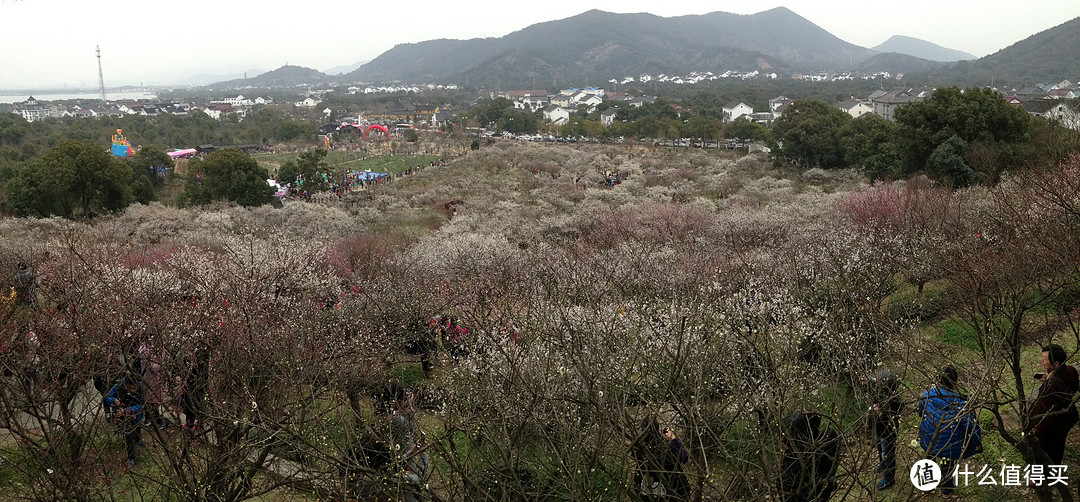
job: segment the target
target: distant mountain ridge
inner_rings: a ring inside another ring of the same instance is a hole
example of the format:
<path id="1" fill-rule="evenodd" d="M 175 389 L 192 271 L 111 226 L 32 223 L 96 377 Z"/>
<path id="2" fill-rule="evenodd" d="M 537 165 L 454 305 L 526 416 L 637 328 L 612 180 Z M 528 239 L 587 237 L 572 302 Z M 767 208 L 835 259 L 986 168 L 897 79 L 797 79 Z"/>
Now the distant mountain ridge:
<path id="1" fill-rule="evenodd" d="M 885 71 L 895 74 L 904 73 L 928 73 L 948 66 L 953 63 L 933 61 L 906 54 L 895 52 L 878 53 L 857 65 L 854 69 L 869 73 Z"/>
<path id="2" fill-rule="evenodd" d="M 354 71 L 371 60 L 363 60 L 349 65 L 338 65 L 323 71 L 324 74 L 330 76 L 348 73 Z"/>
<path id="3" fill-rule="evenodd" d="M 316 85 L 328 82 L 330 78 L 325 74 L 314 69 L 293 65 L 286 65 L 279 68 L 251 77 L 218 82 L 210 85 L 214 87 L 225 88 L 246 87 L 283 87 L 305 85 Z"/>
<path id="4" fill-rule="evenodd" d="M 396 46 L 344 77 L 359 81 L 419 81 L 448 79 L 465 82 L 470 76 L 508 85 L 542 84 L 587 80 L 590 74 L 597 77 L 634 76 L 642 73 L 683 72 L 706 69 L 769 70 L 773 71 L 838 69 L 869 58 L 874 51 L 843 41 L 786 8 L 779 7 L 755 14 L 741 15 L 722 12 L 665 18 L 650 14 L 618 14 L 593 10 L 566 19 L 536 24 L 499 38 L 460 40 L 436 40 Z"/>
<path id="5" fill-rule="evenodd" d="M 332 76 L 310 68 L 289 65 L 251 77 L 210 84 L 216 88 L 268 87 L 347 84 L 377 82 L 436 82 L 507 88 L 561 87 L 603 82 L 611 78 L 724 70 L 776 72 L 782 79 L 795 72 L 847 71 L 904 73 L 940 85 L 984 85 L 992 81 L 1017 86 L 1077 77 L 1080 67 L 1080 17 L 1039 33 L 983 58 L 952 63 L 932 60 L 971 55 L 908 37 L 894 36 L 877 49 L 895 49 L 887 53 L 847 43 L 785 8 L 781 7 L 755 14 L 740 15 L 721 12 L 668 18 L 647 14 L 616 14 L 593 10 L 569 18 L 536 24 L 502 37 L 461 40 L 444 39 L 398 45 L 352 71 Z"/>
<path id="6" fill-rule="evenodd" d="M 891 52 L 903 54 L 931 61 L 942 62 L 952 62 L 978 59 L 974 55 L 961 51 L 947 48 L 921 39 L 900 35 L 893 35 L 888 40 L 872 49 L 879 52 L 886 53 Z"/>

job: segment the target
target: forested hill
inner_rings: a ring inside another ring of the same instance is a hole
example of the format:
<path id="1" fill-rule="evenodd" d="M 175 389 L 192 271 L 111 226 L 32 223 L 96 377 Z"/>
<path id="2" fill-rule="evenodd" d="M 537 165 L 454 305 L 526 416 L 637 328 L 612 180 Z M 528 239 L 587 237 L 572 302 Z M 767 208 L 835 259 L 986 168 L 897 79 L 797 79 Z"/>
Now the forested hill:
<path id="1" fill-rule="evenodd" d="M 398 45 L 345 77 L 361 81 L 467 79 L 482 79 L 493 82 L 552 83 L 587 80 L 592 76 L 605 79 L 636 75 L 726 69 L 791 71 L 848 67 L 873 55 L 874 51 L 845 42 L 786 8 L 781 7 L 751 15 L 740 15 L 722 12 L 666 18 L 648 14 L 618 14 L 593 10 L 565 19 L 537 24 L 499 38 L 460 40 L 438 40 Z"/>
<path id="2" fill-rule="evenodd" d="M 238 79 L 211 84 L 210 87 L 231 88 L 244 86 L 259 87 L 285 87 L 299 85 L 311 85 L 326 82 L 329 77 L 325 74 L 314 69 L 293 65 L 286 65 L 276 69 L 266 72 L 254 77 L 245 79 Z"/>
<path id="3" fill-rule="evenodd" d="M 311 68 L 287 65 L 254 77 L 215 83 L 212 88 L 269 87 L 339 83 L 401 81 L 410 82 L 438 82 L 505 88 L 559 87 L 602 82 L 641 75 L 686 74 L 693 71 L 760 70 L 786 76 L 791 73 L 836 70 L 886 71 L 906 74 L 942 85 L 986 85 L 993 79 L 999 84 L 1019 86 L 1078 78 L 1080 64 L 1080 17 L 1042 32 L 978 60 L 944 63 L 933 61 L 963 56 L 956 51 L 950 56 L 939 51 L 916 50 L 910 46 L 896 47 L 902 37 L 894 37 L 878 48 L 893 47 L 891 52 L 879 52 L 845 42 L 786 8 L 780 7 L 748 16 L 722 12 L 666 18 L 650 14 L 618 14 L 593 10 L 565 19 L 536 24 L 503 37 L 462 40 L 439 39 L 396 46 L 352 72 L 332 77 Z M 950 51 L 919 40 L 925 50 L 928 46 Z"/>
<path id="4" fill-rule="evenodd" d="M 989 82 L 992 78 L 998 84 L 1018 86 L 1029 86 L 1041 82 L 1056 82 L 1066 79 L 1075 80 L 1080 73 L 1080 24 L 1080 18 L 1075 18 L 1060 25 L 1031 36 L 995 53 L 971 62 L 960 62 L 954 67 L 940 70 L 933 76 L 950 78 L 961 84 Z"/>

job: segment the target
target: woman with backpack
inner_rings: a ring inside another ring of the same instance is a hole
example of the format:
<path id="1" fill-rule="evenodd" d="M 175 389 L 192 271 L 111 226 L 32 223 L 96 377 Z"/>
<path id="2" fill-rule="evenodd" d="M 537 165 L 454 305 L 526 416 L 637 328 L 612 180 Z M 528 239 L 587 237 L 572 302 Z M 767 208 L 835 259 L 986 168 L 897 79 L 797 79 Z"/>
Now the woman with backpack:
<path id="1" fill-rule="evenodd" d="M 949 498 L 955 488 L 953 474 L 958 460 L 965 459 L 982 451 L 981 434 L 977 420 L 977 414 L 967 406 L 967 397 L 956 390 L 958 371 L 949 365 L 942 369 L 937 385 L 923 393 L 918 402 L 918 411 L 922 418 L 920 429 L 920 445 L 929 457 L 935 458 L 941 469 L 941 481 L 939 486 L 943 497 Z"/>

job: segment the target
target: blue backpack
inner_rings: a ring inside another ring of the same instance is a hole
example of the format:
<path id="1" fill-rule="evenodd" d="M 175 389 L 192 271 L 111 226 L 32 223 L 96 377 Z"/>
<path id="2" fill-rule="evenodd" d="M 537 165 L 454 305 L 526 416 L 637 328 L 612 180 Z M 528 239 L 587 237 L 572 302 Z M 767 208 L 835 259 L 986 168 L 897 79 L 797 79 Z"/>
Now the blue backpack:
<path id="1" fill-rule="evenodd" d="M 981 430 L 973 410 L 966 410 L 966 397 L 948 389 L 934 388 L 924 393 L 919 402 L 919 411 L 923 417 L 920 427 L 920 445 L 930 456 L 953 459 L 965 459 L 982 452 Z"/>

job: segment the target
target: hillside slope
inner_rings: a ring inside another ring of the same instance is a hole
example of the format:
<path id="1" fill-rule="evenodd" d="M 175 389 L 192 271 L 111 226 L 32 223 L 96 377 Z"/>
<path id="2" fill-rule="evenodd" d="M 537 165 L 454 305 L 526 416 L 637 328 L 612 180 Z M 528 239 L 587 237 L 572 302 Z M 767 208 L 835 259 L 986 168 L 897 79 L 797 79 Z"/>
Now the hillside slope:
<path id="1" fill-rule="evenodd" d="M 846 67 L 870 57 L 875 52 L 843 41 L 791 11 L 782 7 L 751 15 L 740 15 L 721 12 L 666 18 L 648 14 L 617 14 L 593 10 L 565 19 L 537 24 L 499 38 L 460 40 L 436 40 L 396 46 L 345 77 L 363 81 L 447 79 L 465 81 L 469 76 L 494 82 L 577 81 L 595 76 L 597 80 L 649 73 L 756 69 L 803 70 Z"/>

